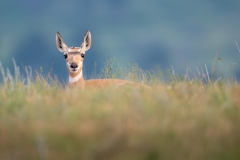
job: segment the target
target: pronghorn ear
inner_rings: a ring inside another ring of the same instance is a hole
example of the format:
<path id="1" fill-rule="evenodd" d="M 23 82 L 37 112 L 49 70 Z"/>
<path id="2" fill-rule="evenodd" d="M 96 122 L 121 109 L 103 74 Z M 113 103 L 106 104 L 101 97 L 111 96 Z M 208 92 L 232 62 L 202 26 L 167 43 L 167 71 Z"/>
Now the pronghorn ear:
<path id="1" fill-rule="evenodd" d="M 57 32 L 56 35 L 56 45 L 58 49 L 60 52 L 65 52 L 63 53 L 67 52 L 68 48 L 64 41 L 59 32 Z"/>
<path id="2" fill-rule="evenodd" d="M 89 30 L 87 30 L 83 41 L 81 45 L 81 48 L 85 50 L 83 51 L 87 51 L 91 46 L 91 43 L 92 39 L 91 38 L 91 34 Z"/>

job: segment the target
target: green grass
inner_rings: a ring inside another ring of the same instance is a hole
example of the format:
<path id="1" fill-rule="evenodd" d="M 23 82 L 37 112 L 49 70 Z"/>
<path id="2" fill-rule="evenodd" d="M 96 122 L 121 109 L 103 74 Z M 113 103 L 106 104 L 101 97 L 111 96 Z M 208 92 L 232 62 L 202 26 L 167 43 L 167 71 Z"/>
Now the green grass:
<path id="1" fill-rule="evenodd" d="M 105 88 L 97 90 L 85 90 L 71 89 L 58 83 L 57 81 L 47 77 L 45 78 L 40 75 L 34 81 L 29 71 L 24 79 L 18 72 L 11 78 L 10 73 L 4 75 L 4 81 L 0 87 L 0 159 L 8 160 L 12 159 L 23 160 L 53 159 L 60 160 L 94 160 L 124 160 L 155 160 L 159 159 L 198 160 L 217 160 L 240 159 L 240 87 L 238 83 L 223 81 L 215 81 L 206 83 L 200 78 L 187 79 L 181 76 L 177 76 L 170 71 L 172 82 L 162 83 L 157 76 L 152 74 L 146 74 L 137 70 L 137 72 L 130 72 L 126 74 L 138 79 L 137 81 L 149 84 L 152 89 L 140 88 Z"/>

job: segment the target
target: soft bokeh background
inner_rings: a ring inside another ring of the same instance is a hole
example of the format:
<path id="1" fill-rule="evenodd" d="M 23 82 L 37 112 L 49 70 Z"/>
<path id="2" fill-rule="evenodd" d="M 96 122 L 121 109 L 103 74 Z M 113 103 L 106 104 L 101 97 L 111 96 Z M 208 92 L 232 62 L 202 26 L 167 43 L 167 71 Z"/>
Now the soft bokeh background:
<path id="1" fill-rule="evenodd" d="M 45 75 L 52 69 L 52 73 L 57 75 L 60 80 L 67 80 L 67 72 L 65 66 L 65 61 L 61 53 L 56 49 L 55 42 L 55 35 L 58 30 L 64 39 L 68 46 L 79 46 L 87 29 L 91 31 L 93 41 L 91 49 L 88 51 L 84 63 L 84 74 L 87 79 L 93 77 L 95 70 L 98 74 L 105 63 L 107 57 L 114 57 L 118 60 L 120 64 L 124 65 L 137 63 L 144 70 L 154 70 L 158 65 L 164 70 L 172 68 L 180 74 L 186 72 L 186 67 L 184 61 L 195 73 L 197 68 L 206 64 L 210 71 L 217 52 L 219 52 L 217 66 L 226 75 L 234 72 L 234 75 L 240 79 L 240 67 L 238 64 L 240 60 L 240 55 L 235 41 L 240 44 L 240 0 L 220 0 L 216 1 L 210 0 L 203 0 L 199 1 L 187 0 L 180 1 L 176 0 L 129 0 L 113 1 L 109 0 L 93 1 L 86 0 L 54 1 L 41 1 L 33 0 L 11 1 L 4 0 L 0 2 L 0 60 L 4 67 L 13 68 L 12 59 L 13 57 L 19 65 L 30 65 L 34 70 L 38 70 L 41 66 Z"/>

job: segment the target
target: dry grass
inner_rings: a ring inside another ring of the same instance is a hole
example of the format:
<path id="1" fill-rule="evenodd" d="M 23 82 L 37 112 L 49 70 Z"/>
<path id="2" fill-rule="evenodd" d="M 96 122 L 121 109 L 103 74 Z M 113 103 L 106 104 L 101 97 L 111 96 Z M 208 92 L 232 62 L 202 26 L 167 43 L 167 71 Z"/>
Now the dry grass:
<path id="1" fill-rule="evenodd" d="M 89 160 L 96 159 L 101 160 L 113 159 L 120 160 L 124 159 L 128 160 L 137 159 L 149 160 L 162 159 L 178 159 L 182 160 L 191 159 L 207 159 L 211 160 L 215 159 L 219 160 L 224 159 L 240 159 L 240 85 L 236 83 L 219 82 L 211 85 L 189 81 L 176 81 L 172 83 L 163 83 L 154 81 L 151 85 L 152 89 L 138 88 L 106 88 L 98 90 L 84 90 L 70 89 L 62 87 L 53 81 L 49 82 L 43 78 L 39 78 L 35 82 L 33 81 L 27 85 L 20 82 L 13 84 L 6 82 L 1 85 L 0 92 L 0 159 L 15 159 L 19 160 L 34 159 L 55 159 L 59 160 L 74 159 L 80 159 Z"/>

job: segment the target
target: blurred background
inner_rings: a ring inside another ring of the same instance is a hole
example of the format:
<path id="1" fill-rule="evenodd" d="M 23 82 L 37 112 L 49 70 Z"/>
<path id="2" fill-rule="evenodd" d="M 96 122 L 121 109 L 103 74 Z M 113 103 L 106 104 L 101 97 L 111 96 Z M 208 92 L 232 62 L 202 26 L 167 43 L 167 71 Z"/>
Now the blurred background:
<path id="1" fill-rule="evenodd" d="M 173 68 L 176 73 L 185 75 L 187 67 L 191 68 L 192 72 L 197 72 L 196 67 L 202 68 L 206 65 L 211 72 L 214 59 L 217 58 L 215 62 L 216 67 L 226 76 L 234 74 L 239 81 L 240 79 L 240 55 L 236 43 L 240 44 L 240 0 L 220 0 L 216 1 L 212 0 L 203 0 L 199 1 L 185 0 L 181 1 L 175 0 L 129 0 L 113 1 L 109 0 L 93 1 L 86 0 L 52 1 L 41 1 L 33 0 L 11 1 L 4 0 L 0 2 L 0 60 L 3 66 L 12 70 L 13 66 L 12 58 L 14 58 L 19 66 L 30 65 L 32 69 L 38 71 L 41 67 L 44 74 L 51 72 L 61 80 L 66 81 L 68 77 L 63 54 L 57 50 L 55 43 L 55 35 L 58 30 L 69 47 L 74 46 L 80 46 L 87 29 L 91 31 L 92 37 L 92 45 L 90 50 L 86 53 L 86 57 L 84 63 L 84 71 L 85 79 L 91 78 L 98 74 L 105 64 L 107 57 L 117 59 L 121 65 L 136 64 L 144 70 L 155 70 L 158 66 L 164 71 Z"/>

